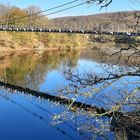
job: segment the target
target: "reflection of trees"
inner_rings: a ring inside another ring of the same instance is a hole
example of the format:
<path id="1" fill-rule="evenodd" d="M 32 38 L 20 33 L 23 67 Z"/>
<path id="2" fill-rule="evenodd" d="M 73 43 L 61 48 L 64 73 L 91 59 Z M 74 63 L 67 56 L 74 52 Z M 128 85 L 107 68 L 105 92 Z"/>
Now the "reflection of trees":
<path id="1" fill-rule="evenodd" d="M 9 65 L 8 66 L 3 64 L 5 67 L 5 71 L 3 72 L 4 69 L 2 67 L 1 70 L 3 74 L 2 73 L 1 79 L 5 80 L 3 79 L 6 77 L 6 79 L 5 79 L 7 82 L 12 83 L 17 85 L 28 86 L 33 88 L 37 88 L 38 85 L 43 82 L 45 74 L 54 69 L 58 69 L 60 66 L 65 65 L 68 63 L 68 62 L 70 58 L 72 62 L 74 65 L 72 66 L 75 66 L 77 62 L 78 56 L 76 51 L 73 52 L 62 52 L 56 53 L 48 52 L 41 54 L 43 55 L 29 54 L 25 55 L 27 54 L 16 56 L 18 55 L 13 55 L 8 59 L 9 63 Z M 7 56 L 6 57 L 7 59 Z M 7 61 L 6 62 L 7 64 Z M 5 75 L 6 73 L 6 76 Z"/>

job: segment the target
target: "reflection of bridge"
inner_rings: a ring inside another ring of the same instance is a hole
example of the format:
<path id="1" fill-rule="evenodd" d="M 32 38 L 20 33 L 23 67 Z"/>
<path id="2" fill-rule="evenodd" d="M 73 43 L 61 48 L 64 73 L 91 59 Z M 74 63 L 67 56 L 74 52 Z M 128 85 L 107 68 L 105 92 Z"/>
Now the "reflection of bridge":
<path id="1" fill-rule="evenodd" d="M 27 95 L 32 95 L 40 99 L 49 99 L 51 101 L 66 105 L 70 105 L 74 107 L 76 107 L 80 109 L 83 109 L 87 111 L 93 111 L 91 112 L 96 113 L 103 114 L 100 116 L 105 116 L 105 115 L 109 117 L 113 117 L 113 120 L 111 121 L 112 129 L 115 130 L 115 128 L 118 128 L 119 131 L 126 132 L 127 137 L 129 137 L 131 136 L 136 139 L 138 138 L 138 135 L 134 135 L 139 133 L 139 126 L 137 121 L 135 122 L 133 122 L 133 115 L 138 115 L 139 117 L 139 112 L 131 112 L 126 113 L 118 112 L 118 111 L 107 114 L 108 110 L 103 109 L 105 108 L 100 108 L 96 106 L 92 106 L 92 105 L 76 101 L 74 103 L 73 100 L 57 96 L 48 94 L 49 93 L 45 93 L 32 90 L 31 89 L 22 87 L 9 84 L 8 83 L 0 82 L 0 87 L 3 88 L 9 89 L 14 91 L 18 91 L 23 93 Z M 11 100 L 9 101 L 14 102 L 12 103 L 16 104 L 24 109 L 26 108 L 21 105 L 17 104 L 15 101 Z M 33 112 L 28 109 L 25 110 L 34 115 L 34 112 Z M 42 116 L 38 115 L 39 118 L 46 122 Z M 128 125 L 124 123 L 126 122 L 125 121 L 129 121 L 131 123 Z M 121 130 L 121 126 L 123 127 L 123 131 Z M 6 98 L 6 99 L 10 100 L 7 98 Z M 125 126 L 123 125 L 125 124 Z M 117 122 L 118 121 L 120 122 Z M 133 133 L 134 132 L 136 133 Z"/>
<path id="2" fill-rule="evenodd" d="M 31 90 L 31 89 L 18 86 L 13 85 L 8 83 L 0 82 L 0 87 L 13 90 L 14 91 L 18 91 L 24 93 L 28 95 L 31 95 L 36 97 L 40 99 L 40 98 L 45 99 L 47 99 L 51 101 L 66 105 L 71 105 L 73 107 L 80 108 L 78 109 L 83 109 L 87 111 L 91 111 L 91 110 L 100 114 L 105 113 L 106 111 L 105 109 L 97 107 L 98 106 L 92 106 L 92 105 L 76 101 L 74 103 L 73 100 L 66 98 L 57 96 L 42 92 L 38 91 L 40 92 L 33 90 Z"/>
<path id="3" fill-rule="evenodd" d="M 124 32 L 104 31 L 88 30 L 80 30 L 64 29 L 51 29 L 42 27 L 38 28 L 32 27 L 15 27 L 5 26 L 1 26 L 0 29 L 0 31 L 6 31 L 13 32 L 11 31 L 20 32 L 42 32 L 57 33 L 63 33 L 78 34 L 97 34 L 112 35 L 120 35 L 135 36 L 140 36 L 140 33 L 134 32 Z"/>

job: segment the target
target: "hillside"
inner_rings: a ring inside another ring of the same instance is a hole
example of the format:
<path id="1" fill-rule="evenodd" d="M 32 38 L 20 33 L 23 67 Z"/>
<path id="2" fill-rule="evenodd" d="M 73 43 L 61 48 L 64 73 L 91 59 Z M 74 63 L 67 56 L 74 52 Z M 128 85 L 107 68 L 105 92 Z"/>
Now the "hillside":
<path id="1" fill-rule="evenodd" d="M 120 30 L 118 31 L 128 30 L 128 28 L 136 26 L 138 17 L 138 14 L 140 17 L 140 11 L 124 11 L 122 12 L 107 13 L 93 15 L 83 16 L 77 16 L 65 17 L 57 18 L 50 20 L 50 25 L 55 27 L 62 28 L 82 29 L 95 29 L 99 30 L 107 28 L 106 29 Z"/>

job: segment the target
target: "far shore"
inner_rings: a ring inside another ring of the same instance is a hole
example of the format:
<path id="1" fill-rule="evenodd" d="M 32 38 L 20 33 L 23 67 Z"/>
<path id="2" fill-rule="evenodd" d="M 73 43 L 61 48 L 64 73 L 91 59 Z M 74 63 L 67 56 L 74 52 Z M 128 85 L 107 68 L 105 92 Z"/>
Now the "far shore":
<path id="1" fill-rule="evenodd" d="M 68 49 L 70 48 L 67 49 L 65 47 L 64 49 L 60 48 L 62 49 L 55 47 L 57 48 L 42 48 L 44 49 L 40 48 L 42 49 L 38 48 L 27 48 L 29 47 L 23 48 L 24 47 L 20 48 L 15 48 L 13 49 L 4 47 L 6 48 L 4 48 L 0 47 L 0 52 L 31 52 L 31 51 L 35 52 L 39 52 L 52 51 L 62 51 L 77 50 L 81 50 L 90 49 L 86 47 L 79 47 L 81 48 L 76 47 Z"/>
<path id="2" fill-rule="evenodd" d="M 44 52 L 52 52 L 50 51 L 55 52 L 53 51 L 58 52 L 59 50 L 59 52 L 63 51 L 61 52 L 65 51 L 63 52 L 67 51 L 80 50 L 78 51 L 83 50 L 94 50 L 98 51 L 99 49 L 99 51 L 108 55 L 110 55 L 116 52 L 119 52 L 121 48 L 115 47 L 102 47 L 98 48 L 94 47 L 76 47 L 68 49 L 64 48 L 65 49 L 60 48 L 62 49 L 55 47 L 57 48 L 31 48 L 27 47 L 17 48 L 12 49 L 7 47 L 0 47 L 0 55 L 6 55 L 8 53 L 17 53 L 22 54 L 31 52 L 35 52 L 39 54 L 42 54 Z M 126 56 L 135 52 L 134 51 L 133 49 L 128 49 L 130 50 L 125 50 L 121 52 L 123 56 Z"/>

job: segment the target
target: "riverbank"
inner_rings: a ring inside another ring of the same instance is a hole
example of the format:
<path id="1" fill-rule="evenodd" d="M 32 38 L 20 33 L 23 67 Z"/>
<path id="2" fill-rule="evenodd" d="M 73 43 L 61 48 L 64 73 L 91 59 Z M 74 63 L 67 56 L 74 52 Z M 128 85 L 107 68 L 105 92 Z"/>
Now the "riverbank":
<path id="1" fill-rule="evenodd" d="M 13 51 L 33 51 L 38 52 L 47 51 L 51 51 L 70 50 L 76 49 L 80 50 L 85 49 L 91 49 L 98 50 L 100 49 L 109 53 L 110 53 L 115 50 L 115 51 L 121 48 L 127 48 L 130 43 L 134 44 L 135 45 L 139 48 L 140 46 L 140 39 L 139 37 L 133 38 L 123 37 L 119 37 L 107 35 L 92 35 L 66 34 L 46 33 L 35 33 L 29 32 L 30 33 L 11 32 L 0 32 L 0 37 L 1 35 L 0 42 L 0 51 L 12 52 Z"/>
<path id="2" fill-rule="evenodd" d="M 57 50 L 65 49 L 69 50 L 75 48 L 81 48 L 84 46 L 88 46 L 88 37 L 86 36 L 75 34 L 76 35 L 67 34 L 63 34 L 45 33 L 34 33 L 30 32 L 26 33 L 20 32 L 0 32 L 0 37 L 1 35 L 0 42 L 0 50 L 4 51 L 21 50 Z"/>

